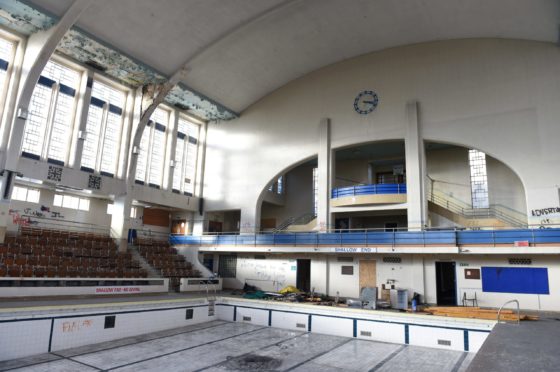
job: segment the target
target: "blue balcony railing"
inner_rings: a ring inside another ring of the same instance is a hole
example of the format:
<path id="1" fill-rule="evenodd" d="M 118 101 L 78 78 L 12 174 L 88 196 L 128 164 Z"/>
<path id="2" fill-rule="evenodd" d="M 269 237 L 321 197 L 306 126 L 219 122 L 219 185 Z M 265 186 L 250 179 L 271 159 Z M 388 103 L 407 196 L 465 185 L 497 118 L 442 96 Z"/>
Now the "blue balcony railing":
<path id="1" fill-rule="evenodd" d="M 406 194 L 406 184 L 383 184 L 363 185 L 340 188 L 333 189 L 331 193 L 331 198 L 339 198 L 343 197 L 364 195 L 385 194 Z"/>
<path id="2" fill-rule="evenodd" d="M 240 234 L 231 234 L 192 236 L 170 235 L 170 244 L 200 245 L 263 246 L 348 246 L 358 245 L 365 247 L 369 246 L 388 245 L 392 246 L 403 245 L 447 245 L 445 246 L 514 244 L 521 241 L 530 245 L 541 244 L 560 243 L 560 228 L 548 228 L 544 229 L 478 230 L 434 230 L 412 231 L 391 231 L 369 230 L 342 231 L 321 233 L 313 232 L 283 233 Z"/>

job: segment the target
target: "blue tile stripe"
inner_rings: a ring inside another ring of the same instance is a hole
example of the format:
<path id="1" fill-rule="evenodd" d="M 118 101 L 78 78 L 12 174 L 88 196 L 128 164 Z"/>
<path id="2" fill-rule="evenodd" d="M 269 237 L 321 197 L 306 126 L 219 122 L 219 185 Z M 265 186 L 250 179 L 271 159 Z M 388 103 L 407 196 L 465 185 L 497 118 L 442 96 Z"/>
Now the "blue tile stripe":
<path id="1" fill-rule="evenodd" d="M 311 332 L 312 330 L 312 314 L 308 314 L 308 332 Z"/>
<path id="2" fill-rule="evenodd" d="M 469 351 L 469 332 L 468 330 L 464 330 L 464 351 Z"/>
<path id="3" fill-rule="evenodd" d="M 409 325 L 407 324 L 405 324 L 404 331 L 405 340 L 405 344 L 409 344 Z"/>
<path id="4" fill-rule="evenodd" d="M 356 338 L 357 336 L 357 319 L 353 319 L 353 337 Z"/>
<path id="5" fill-rule="evenodd" d="M 269 310 L 268 319 L 268 326 L 271 327 L 272 325 L 272 310 Z"/>

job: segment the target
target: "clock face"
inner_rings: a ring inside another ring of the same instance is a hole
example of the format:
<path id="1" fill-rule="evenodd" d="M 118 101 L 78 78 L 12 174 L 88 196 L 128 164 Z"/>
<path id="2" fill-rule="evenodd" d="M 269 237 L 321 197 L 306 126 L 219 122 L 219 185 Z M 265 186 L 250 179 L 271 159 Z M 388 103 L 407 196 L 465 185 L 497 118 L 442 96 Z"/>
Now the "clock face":
<path id="1" fill-rule="evenodd" d="M 379 100 L 377 95 L 375 92 L 367 90 L 368 91 L 363 91 L 359 93 L 355 99 L 354 103 L 354 107 L 355 111 L 361 114 L 365 115 L 370 113 L 377 107 Z"/>

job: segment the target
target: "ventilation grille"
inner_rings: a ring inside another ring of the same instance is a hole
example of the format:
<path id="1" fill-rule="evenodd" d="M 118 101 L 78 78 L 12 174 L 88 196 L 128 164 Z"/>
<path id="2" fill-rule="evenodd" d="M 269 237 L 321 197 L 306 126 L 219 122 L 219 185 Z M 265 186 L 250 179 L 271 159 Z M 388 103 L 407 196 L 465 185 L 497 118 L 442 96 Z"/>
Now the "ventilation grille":
<path id="1" fill-rule="evenodd" d="M 438 339 L 438 345 L 451 346 L 451 341 L 449 340 L 444 340 Z"/>
<path id="2" fill-rule="evenodd" d="M 306 324 L 304 323 L 296 323 L 296 328 L 301 328 L 305 329 L 306 328 Z"/>
<path id="3" fill-rule="evenodd" d="M 372 332 L 370 331 L 361 331 L 360 334 L 360 336 L 371 337 L 372 337 Z"/>
<path id="4" fill-rule="evenodd" d="M 383 262 L 386 263 L 400 263 L 402 262 L 402 258 L 401 257 L 397 257 L 391 256 L 389 257 L 383 257 Z"/>
<path id="5" fill-rule="evenodd" d="M 528 258 L 508 258 L 508 261 L 510 265 L 531 265 L 532 263 L 532 259 Z"/>
<path id="6" fill-rule="evenodd" d="M 249 322 L 251 321 L 251 317 L 245 316 L 242 317 L 243 321 L 247 321 Z"/>
<path id="7" fill-rule="evenodd" d="M 254 259 L 257 260 L 262 260 L 266 259 L 266 256 L 264 255 L 254 255 Z"/>
<path id="8" fill-rule="evenodd" d="M 344 262 L 348 263 L 353 262 L 353 257 L 337 257 L 337 261 L 340 262 Z"/>

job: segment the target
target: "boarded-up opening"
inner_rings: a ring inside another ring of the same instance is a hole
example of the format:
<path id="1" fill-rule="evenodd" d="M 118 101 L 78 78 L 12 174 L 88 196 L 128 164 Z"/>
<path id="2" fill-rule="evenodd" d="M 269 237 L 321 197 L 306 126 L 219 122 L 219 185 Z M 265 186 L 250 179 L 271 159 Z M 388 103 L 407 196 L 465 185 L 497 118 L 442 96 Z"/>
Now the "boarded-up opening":
<path id="1" fill-rule="evenodd" d="M 149 225 L 165 227 L 169 227 L 170 223 L 170 212 L 166 210 L 154 208 L 145 208 L 144 211 L 143 221 L 145 225 Z"/>

